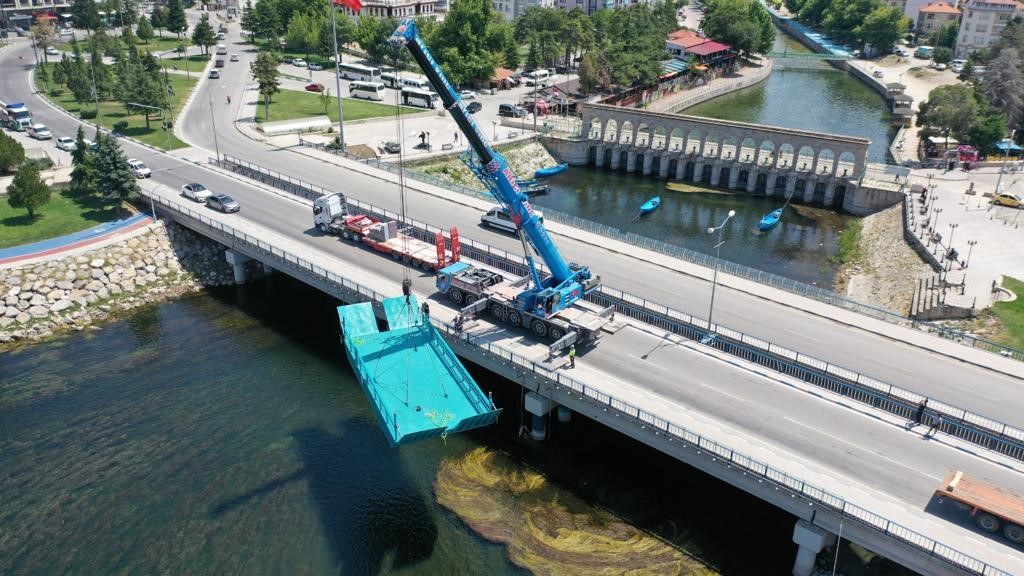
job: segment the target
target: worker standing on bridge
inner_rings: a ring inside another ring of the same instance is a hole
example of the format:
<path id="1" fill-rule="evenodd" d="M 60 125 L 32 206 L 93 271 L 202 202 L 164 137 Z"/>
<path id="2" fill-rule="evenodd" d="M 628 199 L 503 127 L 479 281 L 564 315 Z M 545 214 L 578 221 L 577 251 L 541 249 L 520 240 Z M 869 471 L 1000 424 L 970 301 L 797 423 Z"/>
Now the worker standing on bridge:
<path id="1" fill-rule="evenodd" d="M 927 397 L 918 403 L 914 416 L 914 426 L 922 424 L 923 416 L 928 402 Z"/>
<path id="2" fill-rule="evenodd" d="M 569 350 L 570 368 L 575 368 L 575 361 L 576 353 L 575 344 L 571 345 Z"/>
<path id="3" fill-rule="evenodd" d="M 934 437 L 937 430 L 942 426 L 943 422 L 942 416 L 938 414 L 934 414 L 931 418 L 930 427 L 928 431 L 925 436 L 929 438 Z"/>

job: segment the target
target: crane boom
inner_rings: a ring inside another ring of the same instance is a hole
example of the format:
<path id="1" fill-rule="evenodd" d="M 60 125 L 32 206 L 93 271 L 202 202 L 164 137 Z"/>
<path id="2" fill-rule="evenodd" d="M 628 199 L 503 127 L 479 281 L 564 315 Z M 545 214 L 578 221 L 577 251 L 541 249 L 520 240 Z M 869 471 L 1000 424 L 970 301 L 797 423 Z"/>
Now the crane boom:
<path id="1" fill-rule="evenodd" d="M 465 108 L 460 95 L 450 83 L 424 42 L 413 19 L 409 18 L 402 21 L 391 37 L 391 44 L 405 46 L 423 71 L 468 141 L 474 154 L 464 154 L 462 159 L 508 211 L 522 238 L 523 234 L 549 269 L 551 276 L 542 280 L 535 267 L 530 250 L 525 250 L 535 288 L 523 292 L 517 298 L 524 310 L 546 317 L 570 305 L 600 285 L 600 277 L 591 274 L 587 267 L 569 263 L 565 261 L 539 219 L 535 215 L 527 196 L 519 187 L 516 176 L 502 155 L 490 147 L 478 126 Z"/>

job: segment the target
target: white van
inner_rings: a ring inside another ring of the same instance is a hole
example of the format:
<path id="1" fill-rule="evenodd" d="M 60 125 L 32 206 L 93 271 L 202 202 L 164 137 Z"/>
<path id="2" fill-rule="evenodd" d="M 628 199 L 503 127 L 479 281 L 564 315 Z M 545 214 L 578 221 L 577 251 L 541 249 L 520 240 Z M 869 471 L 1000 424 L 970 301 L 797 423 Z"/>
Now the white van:
<path id="1" fill-rule="evenodd" d="M 431 91 L 432 88 L 429 82 L 423 79 L 415 78 L 402 78 L 401 82 L 404 87 L 427 91 Z"/>
<path id="2" fill-rule="evenodd" d="M 217 45 L 216 50 L 216 54 L 220 55 L 224 55 L 228 54 L 226 44 L 221 43 Z"/>
<path id="3" fill-rule="evenodd" d="M 139 160 L 133 158 L 128 160 L 128 162 L 134 176 L 141 179 L 152 177 L 152 171 L 146 164 Z"/>
<path id="4" fill-rule="evenodd" d="M 523 75 L 526 85 L 531 86 L 535 85 L 540 86 L 544 86 L 548 85 L 551 75 L 549 71 L 545 69 L 540 69 L 529 72 Z"/>
<path id="5" fill-rule="evenodd" d="M 494 206 L 486 213 L 481 216 L 481 223 L 486 226 L 497 228 L 506 231 L 515 233 L 518 230 L 509 215 L 507 209 L 501 206 Z M 538 217 L 539 221 L 543 223 L 543 214 L 539 211 L 534 210 L 534 214 Z"/>

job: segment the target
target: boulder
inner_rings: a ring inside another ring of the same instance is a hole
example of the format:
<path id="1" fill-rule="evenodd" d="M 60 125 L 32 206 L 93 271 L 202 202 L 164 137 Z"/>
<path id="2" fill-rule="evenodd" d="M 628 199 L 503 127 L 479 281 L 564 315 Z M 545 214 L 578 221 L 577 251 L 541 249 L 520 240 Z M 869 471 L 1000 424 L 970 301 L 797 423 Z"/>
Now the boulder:
<path id="1" fill-rule="evenodd" d="M 72 306 L 72 302 L 66 299 L 62 299 L 54 303 L 50 308 L 50 313 L 57 313 L 67 309 Z"/>
<path id="2" fill-rule="evenodd" d="M 21 312 L 16 316 L 15 320 L 20 324 L 24 324 L 30 321 L 33 317 L 27 312 Z"/>
<path id="3" fill-rule="evenodd" d="M 90 266 L 93 268 L 102 268 L 105 262 L 103 259 L 97 258 L 98 259 L 94 259 L 90 262 Z"/>
<path id="4" fill-rule="evenodd" d="M 39 306 L 33 305 L 28 309 L 28 313 L 32 316 L 39 318 L 47 316 L 49 312 L 48 308 L 43 306 Z"/>
<path id="5" fill-rule="evenodd" d="M 56 289 L 47 294 L 47 300 L 50 302 L 55 302 L 65 298 L 67 293 L 64 290 Z"/>
<path id="6" fill-rule="evenodd" d="M 6 284 L 11 287 L 20 286 L 22 282 L 21 276 L 9 276 L 6 280 Z"/>
<path id="7" fill-rule="evenodd" d="M 14 295 L 12 296 L 8 296 L 5 300 L 5 304 L 8 306 L 16 306 L 19 301 L 20 300 L 18 296 Z"/>
<path id="8" fill-rule="evenodd" d="M 29 302 L 31 306 L 41 306 L 47 303 L 47 298 L 40 294 L 34 294 Z"/>
<path id="9" fill-rule="evenodd" d="M 98 280 L 100 279 L 104 279 L 106 276 L 102 270 L 98 268 L 93 268 L 91 271 L 91 277 Z"/>
<path id="10" fill-rule="evenodd" d="M 77 273 L 73 270 L 70 270 L 66 272 L 64 276 L 66 281 L 72 282 L 76 280 L 78 276 L 77 277 Z"/>
<path id="11" fill-rule="evenodd" d="M 0 317 L 0 328 L 5 329 L 12 325 L 16 321 L 11 317 Z"/>
<path id="12" fill-rule="evenodd" d="M 120 286 L 121 290 L 125 292 L 132 292 L 135 288 L 135 281 L 130 278 L 123 281 L 119 284 L 112 284 L 112 286 Z"/>
<path id="13" fill-rule="evenodd" d="M 56 282 L 56 288 L 67 291 L 67 290 L 71 290 L 75 287 L 71 281 L 64 280 Z"/>
<path id="14" fill-rule="evenodd" d="M 8 291 L 6 295 L 8 297 L 13 296 L 17 296 L 20 294 L 21 290 L 20 286 L 14 286 L 16 287 L 11 287 Z"/>
<path id="15" fill-rule="evenodd" d="M 85 289 L 93 292 L 97 292 L 102 289 L 104 289 L 104 284 L 98 280 L 93 280 L 85 285 Z"/>
<path id="16" fill-rule="evenodd" d="M 110 297 L 111 291 L 106 288 L 108 287 L 101 287 L 94 295 L 100 299 L 106 299 Z M 115 284 L 111 286 L 116 286 Z"/>

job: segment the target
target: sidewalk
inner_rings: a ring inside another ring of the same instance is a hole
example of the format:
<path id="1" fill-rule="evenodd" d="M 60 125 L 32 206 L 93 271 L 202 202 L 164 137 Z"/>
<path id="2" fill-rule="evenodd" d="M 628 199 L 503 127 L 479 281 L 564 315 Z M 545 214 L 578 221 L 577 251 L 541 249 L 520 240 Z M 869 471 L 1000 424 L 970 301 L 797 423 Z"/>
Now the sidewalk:
<path id="1" fill-rule="evenodd" d="M 30 244 L 0 249 L 0 267 L 15 267 L 28 262 L 73 253 L 85 248 L 93 248 L 121 239 L 135 231 L 152 223 L 153 219 L 146 213 L 137 213 L 129 217 L 98 225 L 75 233 Z"/>

